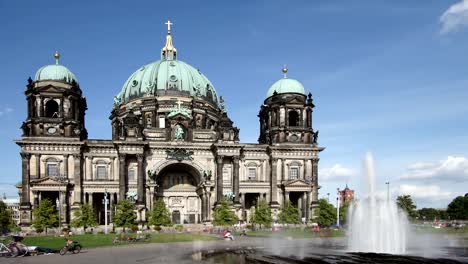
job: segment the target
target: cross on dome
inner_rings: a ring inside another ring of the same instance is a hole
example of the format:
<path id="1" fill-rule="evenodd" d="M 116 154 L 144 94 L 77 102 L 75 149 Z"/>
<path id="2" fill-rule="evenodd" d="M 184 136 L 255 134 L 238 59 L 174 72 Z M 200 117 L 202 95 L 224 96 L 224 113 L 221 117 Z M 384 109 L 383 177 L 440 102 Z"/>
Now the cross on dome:
<path id="1" fill-rule="evenodd" d="M 169 21 L 171 20 L 169 20 L 164 24 L 167 25 L 168 34 L 169 32 L 170 34 L 171 29 L 171 25 L 172 25 L 174 24 Z"/>

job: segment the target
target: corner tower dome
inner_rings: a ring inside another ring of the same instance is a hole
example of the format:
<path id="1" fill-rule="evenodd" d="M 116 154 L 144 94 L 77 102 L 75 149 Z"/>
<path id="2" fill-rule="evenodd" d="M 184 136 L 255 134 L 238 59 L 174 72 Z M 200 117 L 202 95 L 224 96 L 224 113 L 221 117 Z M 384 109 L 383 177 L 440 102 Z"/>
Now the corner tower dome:
<path id="1" fill-rule="evenodd" d="M 168 29 L 165 46 L 161 49 L 161 60 L 155 61 L 151 63 L 144 65 L 130 76 L 123 86 L 121 90 L 114 99 L 114 103 L 118 105 L 123 104 L 135 99 L 147 96 L 152 96 L 164 94 L 189 96 L 200 97 L 205 99 L 217 105 L 219 104 L 218 95 L 214 87 L 207 77 L 198 70 L 177 58 L 177 50 L 174 46 L 172 41 L 171 28 L 172 23 L 167 21 Z"/>
<path id="2" fill-rule="evenodd" d="M 273 84 L 269 89 L 267 93 L 266 98 L 268 98 L 272 96 L 276 93 L 277 94 L 292 93 L 296 93 L 300 94 L 305 95 L 305 90 L 303 85 L 298 81 L 294 79 L 288 79 L 286 73 L 287 75 L 288 70 L 285 66 L 282 70 L 284 75 L 284 77 Z"/>
<path id="3" fill-rule="evenodd" d="M 56 51 L 54 55 L 54 57 L 56 61 L 56 63 L 51 65 L 46 65 L 38 69 L 38 70 L 35 75 L 35 79 L 33 79 L 37 82 L 40 81 L 61 81 L 63 82 L 70 83 L 70 85 L 73 81 L 78 82 L 75 76 L 68 68 L 64 66 L 59 64 L 59 62 L 60 54 Z"/>

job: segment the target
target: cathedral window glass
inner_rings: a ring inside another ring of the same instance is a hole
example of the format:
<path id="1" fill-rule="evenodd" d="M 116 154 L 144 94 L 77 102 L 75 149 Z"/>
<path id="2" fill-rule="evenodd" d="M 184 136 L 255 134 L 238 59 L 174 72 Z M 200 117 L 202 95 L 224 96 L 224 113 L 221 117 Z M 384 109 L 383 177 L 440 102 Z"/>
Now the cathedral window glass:
<path id="1" fill-rule="evenodd" d="M 289 171 L 289 179 L 291 180 L 298 179 L 299 169 L 298 167 L 291 167 Z"/>
<path id="2" fill-rule="evenodd" d="M 58 176 L 58 164 L 56 163 L 47 163 L 46 167 L 47 169 L 47 176 L 51 177 L 55 177 Z"/>
<path id="3" fill-rule="evenodd" d="M 257 179 L 257 175 L 256 168 L 251 167 L 249 168 L 248 169 L 248 180 L 249 180 L 253 181 Z"/>
<path id="4" fill-rule="evenodd" d="M 129 168 L 128 173 L 128 180 L 131 181 L 135 181 L 136 179 L 136 169 L 132 167 L 133 168 Z"/>
<path id="5" fill-rule="evenodd" d="M 98 165 L 96 168 L 96 179 L 99 180 L 103 180 L 107 179 L 107 166 L 103 165 Z"/>

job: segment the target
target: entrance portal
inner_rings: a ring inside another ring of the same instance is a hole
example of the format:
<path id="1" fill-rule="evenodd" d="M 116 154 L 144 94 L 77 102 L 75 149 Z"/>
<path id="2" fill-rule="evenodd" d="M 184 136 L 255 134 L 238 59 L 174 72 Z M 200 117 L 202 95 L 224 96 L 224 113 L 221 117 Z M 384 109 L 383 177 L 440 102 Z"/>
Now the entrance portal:
<path id="1" fill-rule="evenodd" d="M 200 176 L 198 171 L 190 165 L 182 163 L 168 165 L 159 173 L 158 182 L 159 187 L 156 194 L 159 198 L 163 198 L 166 205 L 171 213 L 173 224 L 201 223 L 200 217 L 203 207 L 200 196 L 197 192 Z"/>

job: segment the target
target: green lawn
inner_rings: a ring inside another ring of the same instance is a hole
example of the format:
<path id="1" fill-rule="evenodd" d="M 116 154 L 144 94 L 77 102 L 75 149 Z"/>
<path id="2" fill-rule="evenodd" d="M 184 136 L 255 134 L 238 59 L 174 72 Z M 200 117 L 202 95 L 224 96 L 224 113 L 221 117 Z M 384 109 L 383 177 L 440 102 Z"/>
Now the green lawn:
<path id="1" fill-rule="evenodd" d="M 247 232 L 248 235 L 253 236 L 261 236 L 284 237 L 290 237 L 296 239 L 308 238 L 327 237 L 340 237 L 345 235 L 344 230 L 322 229 L 319 233 L 315 233 L 310 231 L 311 228 L 304 229 L 298 228 L 293 228 L 291 229 L 285 229 L 278 231 L 273 232 L 271 231 L 251 231 Z M 234 235 L 239 235 L 239 232 L 235 232 Z"/>
<path id="2" fill-rule="evenodd" d="M 153 233 L 149 242 L 124 242 L 117 245 L 121 245 L 151 243 L 162 243 L 179 242 L 200 241 L 217 240 L 217 238 L 211 236 L 186 233 L 161 233 L 159 234 Z M 86 234 L 84 235 L 74 235 L 70 237 L 73 240 L 77 241 L 85 248 L 91 248 L 105 246 L 113 246 L 113 240 L 116 234 Z M 23 243 L 29 246 L 37 246 L 55 249 L 59 249 L 64 246 L 65 238 L 52 236 L 36 236 L 32 237 L 25 237 Z M 135 234 L 127 234 L 130 236 L 135 237 Z"/>
<path id="3" fill-rule="evenodd" d="M 429 226 L 427 227 L 416 227 L 415 229 L 417 233 L 422 233 L 441 234 L 468 234 L 468 226 L 466 226 L 462 228 L 453 228 L 449 227 L 435 228 Z"/>

